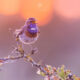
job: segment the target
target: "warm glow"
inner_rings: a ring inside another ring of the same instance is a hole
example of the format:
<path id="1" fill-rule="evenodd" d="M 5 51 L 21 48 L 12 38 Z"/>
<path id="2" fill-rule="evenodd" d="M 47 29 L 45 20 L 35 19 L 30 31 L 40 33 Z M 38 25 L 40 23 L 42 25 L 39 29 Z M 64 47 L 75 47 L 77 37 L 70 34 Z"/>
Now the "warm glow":
<path id="1" fill-rule="evenodd" d="M 37 22 L 41 24 L 39 25 L 43 25 L 47 23 L 51 20 L 52 16 L 52 13 L 53 9 L 52 11 L 53 0 L 23 0 L 25 1 L 22 0 L 21 5 L 20 11 L 22 16 L 26 19 L 30 17 L 34 17 L 39 21 Z"/>
<path id="2" fill-rule="evenodd" d="M 60 15 L 65 17 L 68 18 L 80 18 L 80 0 L 55 0 L 54 4 L 55 2 L 55 11 L 58 13 L 56 14 L 60 14 Z"/>
<path id="3" fill-rule="evenodd" d="M 18 13 L 19 7 L 19 2 L 20 4 L 19 0 L 0 0 L 0 13 L 6 15 L 10 15 Z"/>

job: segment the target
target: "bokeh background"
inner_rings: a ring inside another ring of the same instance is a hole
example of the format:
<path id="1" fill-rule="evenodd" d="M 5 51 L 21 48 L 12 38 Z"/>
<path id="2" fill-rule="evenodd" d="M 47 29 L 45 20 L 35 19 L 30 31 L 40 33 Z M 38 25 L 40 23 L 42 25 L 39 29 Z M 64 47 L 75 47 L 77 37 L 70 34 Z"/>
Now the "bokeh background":
<path id="1" fill-rule="evenodd" d="M 14 34 L 15 29 L 17 29 L 24 25 L 25 21 L 30 17 L 35 17 L 37 20 L 38 25 L 40 29 L 40 36 L 38 40 L 38 41 L 33 45 L 39 49 L 39 52 L 35 55 L 33 57 L 36 62 L 42 61 L 42 65 L 47 64 L 58 67 L 59 65 L 60 67 L 63 63 L 65 65 L 67 69 L 71 69 L 72 73 L 77 75 L 80 76 L 80 37 L 80 0 L 0 0 L 0 57 L 3 57 L 8 55 L 12 53 L 10 52 L 15 48 L 16 44 Z M 37 69 L 31 66 L 32 65 L 28 62 L 24 62 L 23 60 L 19 60 L 19 61 L 9 64 L 4 65 L 1 67 L 0 68 L 0 80 L 43 80 L 43 77 L 40 76 L 36 74 Z M 29 48 L 27 45 L 24 45 L 24 47 L 26 51 L 29 50 L 30 46 Z"/>

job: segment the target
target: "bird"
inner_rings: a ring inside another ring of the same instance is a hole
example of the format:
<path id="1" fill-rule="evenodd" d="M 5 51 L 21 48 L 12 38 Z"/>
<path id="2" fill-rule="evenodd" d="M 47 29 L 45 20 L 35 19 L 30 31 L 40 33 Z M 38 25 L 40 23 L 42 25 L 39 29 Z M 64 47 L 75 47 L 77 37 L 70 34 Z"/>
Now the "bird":
<path id="1" fill-rule="evenodd" d="M 16 30 L 15 32 L 16 36 L 17 39 L 24 44 L 32 44 L 36 42 L 37 41 L 40 34 L 40 31 L 38 25 L 37 27 L 36 19 L 32 17 L 30 18 L 28 18 L 25 23 L 25 25 L 21 27 L 21 28 Z"/>

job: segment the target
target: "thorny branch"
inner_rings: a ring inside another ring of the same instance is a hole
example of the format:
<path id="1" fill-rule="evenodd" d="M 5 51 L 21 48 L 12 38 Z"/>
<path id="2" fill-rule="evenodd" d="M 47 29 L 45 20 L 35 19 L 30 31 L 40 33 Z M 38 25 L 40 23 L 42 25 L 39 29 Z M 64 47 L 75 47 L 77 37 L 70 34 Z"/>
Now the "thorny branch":
<path id="1" fill-rule="evenodd" d="M 17 56 L 11 56 L 9 55 L 8 57 L 0 58 L 0 65 L 6 64 L 7 63 L 12 62 L 16 60 L 23 59 L 26 61 L 30 62 L 32 65 L 33 66 L 37 68 L 38 69 L 37 74 L 38 74 L 44 77 L 44 80 L 80 80 L 80 78 L 74 75 L 72 75 L 70 70 L 66 70 L 63 68 L 65 68 L 63 64 L 61 67 L 60 67 L 56 69 L 56 68 L 49 65 L 45 65 L 45 67 L 44 67 L 38 63 L 35 62 L 31 56 L 32 55 L 35 53 L 36 53 L 36 49 L 32 49 L 30 53 L 26 55 L 24 50 L 23 49 L 22 44 L 20 43 L 18 38 L 16 38 L 17 44 L 17 48 L 14 50 L 13 51 L 14 55 L 16 51 L 17 52 L 20 54 Z"/>
<path id="2" fill-rule="evenodd" d="M 19 54 L 20 55 L 13 57 L 15 56 L 11 56 L 9 55 L 8 57 L 0 58 L 0 65 L 2 65 L 6 63 L 13 62 L 13 61 L 21 59 L 21 58 L 25 60 L 26 61 L 30 62 L 33 66 L 38 68 L 40 70 L 46 75 L 49 75 L 40 64 L 36 63 L 32 58 L 31 55 L 33 55 L 36 51 L 36 49 L 34 49 L 31 51 L 32 52 L 27 55 L 25 55 L 25 53 L 23 49 L 22 48 L 21 44 L 18 42 L 18 48 L 15 49 L 14 52 L 17 51 Z M 15 54 L 16 53 L 14 53 L 14 54 Z"/>
<path id="3" fill-rule="evenodd" d="M 41 65 L 35 62 L 30 55 L 35 53 L 35 49 L 34 51 L 33 49 L 29 55 L 25 55 L 24 52 L 22 56 L 22 52 L 21 54 L 19 51 L 20 55 L 16 57 L 12 56 L 9 56 L 4 58 L 0 58 L 0 64 L 4 64 L 8 62 L 14 60 L 12 61 L 17 60 L 22 58 L 26 61 L 29 61 L 32 65 L 38 68 L 43 72 L 46 74 L 48 74 L 46 72 Z"/>
<path id="4" fill-rule="evenodd" d="M 10 63 L 8 62 L 13 61 L 21 59 L 21 58 L 25 60 L 26 61 L 30 62 L 34 67 L 38 68 L 37 74 L 41 75 L 41 76 L 45 77 L 44 80 L 80 80 L 80 78 L 79 78 L 74 75 L 72 75 L 70 70 L 64 70 L 64 65 L 60 68 L 56 69 L 56 68 L 49 65 L 44 66 L 46 67 L 41 67 L 43 66 L 39 64 L 34 61 L 31 56 L 32 55 L 36 52 L 36 49 L 33 49 L 30 53 L 26 55 L 21 45 L 18 45 L 18 46 L 17 50 L 16 48 L 14 52 L 16 51 L 20 53 L 19 54 L 18 56 L 9 56 L 4 58 L 0 58 L 0 64 Z M 15 54 L 16 53 L 14 53 L 14 54 Z"/>

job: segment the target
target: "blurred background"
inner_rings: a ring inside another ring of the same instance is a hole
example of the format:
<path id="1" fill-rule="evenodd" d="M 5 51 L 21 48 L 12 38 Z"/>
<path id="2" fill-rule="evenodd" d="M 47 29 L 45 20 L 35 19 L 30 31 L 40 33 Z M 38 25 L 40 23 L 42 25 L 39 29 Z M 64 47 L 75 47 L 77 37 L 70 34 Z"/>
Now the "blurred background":
<path id="1" fill-rule="evenodd" d="M 80 55 L 80 0 L 0 0 L 0 57 L 3 57 L 9 55 L 16 45 L 14 33 L 15 29 L 17 29 L 24 25 L 25 21 L 30 17 L 35 17 L 37 20 L 38 25 L 40 29 L 40 36 L 38 40 L 38 41 L 33 45 L 39 49 L 39 51 L 35 56 L 34 54 L 33 59 L 37 62 L 41 61 L 43 66 L 43 64 L 48 64 L 56 67 L 60 66 L 64 64 L 65 65 L 67 69 L 71 69 L 72 73 L 77 75 L 80 76 L 80 65 L 79 61 Z M 43 80 L 43 77 L 40 76 L 36 74 L 37 69 L 31 66 L 32 65 L 28 62 L 24 62 L 23 60 L 19 60 L 19 61 L 9 64 L 3 65 L 0 69 L 1 69 L 0 74 L 0 79 L 3 80 Z M 29 50 L 30 47 L 26 46 L 28 45 L 24 45 L 24 49 L 25 47 L 26 51 Z"/>

